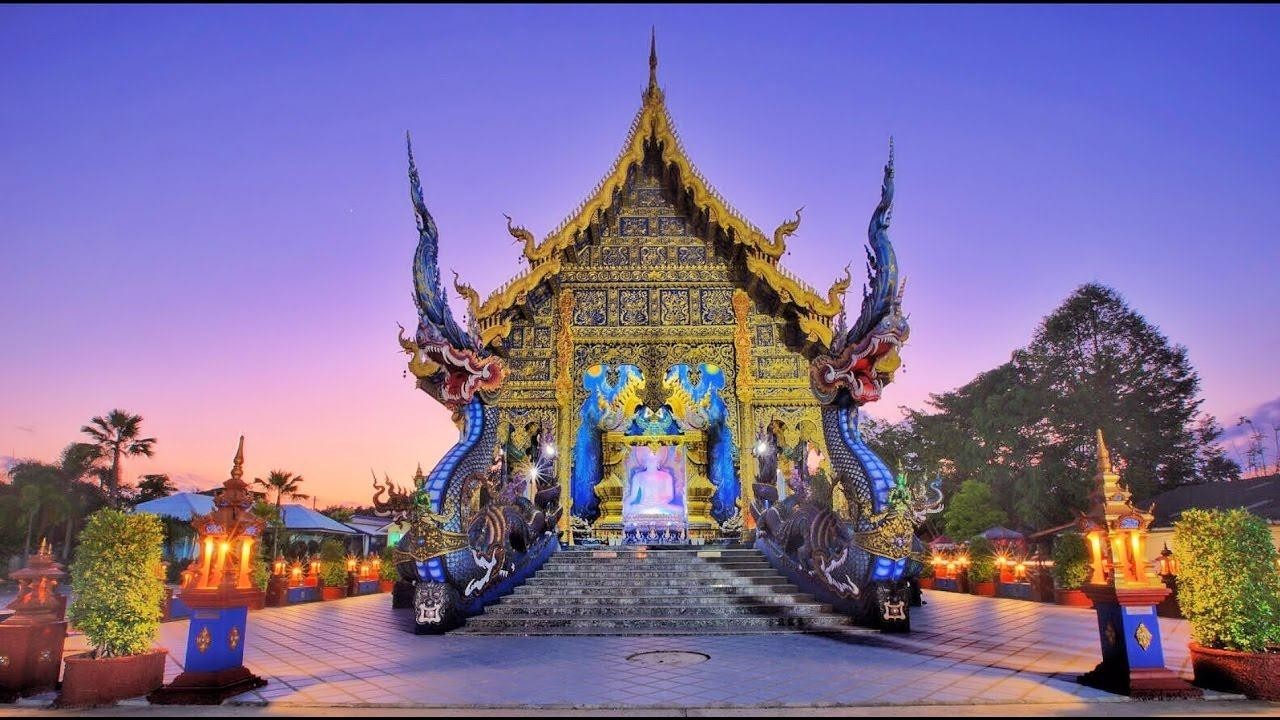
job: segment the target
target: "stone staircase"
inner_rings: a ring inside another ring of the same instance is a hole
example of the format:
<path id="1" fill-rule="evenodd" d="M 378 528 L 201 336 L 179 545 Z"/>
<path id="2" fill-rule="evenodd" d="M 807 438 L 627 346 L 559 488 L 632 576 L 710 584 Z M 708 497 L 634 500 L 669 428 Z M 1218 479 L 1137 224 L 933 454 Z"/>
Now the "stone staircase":
<path id="1" fill-rule="evenodd" d="M 571 548 L 555 553 L 533 577 L 479 615 L 468 619 L 458 633 L 480 635 L 653 635 L 831 631 L 849 624 L 848 619 L 800 592 L 770 566 L 761 553 L 753 548 L 717 548 L 705 546 Z"/>

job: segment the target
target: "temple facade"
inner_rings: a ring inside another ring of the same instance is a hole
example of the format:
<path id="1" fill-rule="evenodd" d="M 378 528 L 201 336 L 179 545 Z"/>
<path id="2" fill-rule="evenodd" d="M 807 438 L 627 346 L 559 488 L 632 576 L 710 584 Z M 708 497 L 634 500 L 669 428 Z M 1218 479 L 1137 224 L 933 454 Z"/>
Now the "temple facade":
<path id="1" fill-rule="evenodd" d="M 650 81 L 620 154 L 602 182 L 562 225 L 539 244 L 528 230 L 509 223 L 509 231 L 523 247 L 528 269 L 482 300 L 473 289 L 455 280 L 456 289 L 466 300 L 479 344 L 504 359 L 508 374 L 496 402 L 499 412 L 498 441 L 507 473 L 547 472 L 549 453 L 567 459 L 556 466 L 563 493 L 565 523 L 604 541 L 621 539 L 629 526 L 681 529 L 693 540 L 709 540 L 740 529 L 754 476 L 757 425 L 770 424 L 787 447 L 804 437 L 823 455 L 820 407 L 809 388 L 808 369 L 812 358 L 832 341 L 832 327 L 851 279 L 847 273 L 821 294 L 778 262 L 800 222 L 799 212 L 767 235 L 742 217 L 708 184 L 684 152 L 656 80 L 657 53 L 653 53 Z M 656 475 L 672 472 L 676 498 L 628 485 L 644 466 L 640 456 L 658 455 Z"/>
<path id="2" fill-rule="evenodd" d="M 821 292 L 781 266 L 788 239 L 800 227 L 800 210 L 767 234 L 733 209 L 698 172 L 681 146 L 657 79 L 657 53 L 651 43 L 648 84 L 619 156 L 605 177 L 559 227 L 540 240 L 508 217 L 508 232 L 522 248 L 526 269 L 484 298 L 454 274 L 453 285 L 468 307 L 464 323 L 453 318 L 438 267 L 439 233 L 427 206 L 410 147 L 410 189 L 420 232 L 413 277 L 419 320 L 415 336 L 399 335 L 417 386 L 453 411 L 461 438 L 430 473 L 415 476 L 413 488 L 379 487 L 380 505 L 410 522 L 396 558 L 402 574 L 415 588 L 419 628 L 451 628 L 515 586 L 563 544 L 695 544 L 753 541 L 777 568 L 804 586 L 813 575 L 817 594 L 853 614 L 889 604 L 900 609 L 899 586 L 920 570 L 915 525 L 942 505 L 937 489 L 896 478 L 863 442 L 857 428 L 858 406 L 876 400 L 899 366 L 899 352 L 908 335 L 896 258 L 887 234 L 893 198 L 893 147 L 867 234 L 868 281 L 855 322 L 846 324 L 844 298 L 852 280 L 848 269 Z"/>

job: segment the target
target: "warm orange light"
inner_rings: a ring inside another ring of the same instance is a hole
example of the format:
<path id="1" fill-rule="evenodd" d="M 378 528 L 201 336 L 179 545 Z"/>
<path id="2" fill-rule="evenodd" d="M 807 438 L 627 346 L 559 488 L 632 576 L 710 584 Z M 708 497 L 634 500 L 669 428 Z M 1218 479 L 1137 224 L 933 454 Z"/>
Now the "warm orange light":
<path id="1" fill-rule="evenodd" d="M 281 576 L 285 574 L 286 568 L 286 564 L 283 557 L 279 557 L 274 561 L 273 568 L 273 574 L 277 576 Z"/>
<path id="2" fill-rule="evenodd" d="M 318 575 L 320 566 L 320 560 L 316 559 L 310 562 L 309 570 L 310 574 L 314 574 Z"/>
<path id="3" fill-rule="evenodd" d="M 357 561 L 354 556 L 348 556 L 346 560 L 346 569 L 348 572 L 352 572 L 356 569 Z"/>
<path id="4" fill-rule="evenodd" d="M 301 565 L 295 563 L 290 570 L 291 578 L 293 584 L 301 584 L 302 574 L 303 571 Z"/>

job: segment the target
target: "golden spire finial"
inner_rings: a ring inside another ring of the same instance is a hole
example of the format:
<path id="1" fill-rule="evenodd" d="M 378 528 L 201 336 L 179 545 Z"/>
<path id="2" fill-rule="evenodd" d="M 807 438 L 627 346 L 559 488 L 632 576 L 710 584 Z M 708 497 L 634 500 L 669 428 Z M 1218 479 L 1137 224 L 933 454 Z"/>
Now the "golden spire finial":
<path id="1" fill-rule="evenodd" d="M 656 50 L 656 27 L 651 27 L 651 43 L 649 61 L 649 81 L 645 96 L 650 100 L 661 100 L 662 96 L 657 79 L 657 72 L 658 62 Z"/>
<path id="2" fill-rule="evenodd" d="M 244 453 L 243 449 L 244 441 L 244 437 L 242 434 L 239 438 L 237 451 L 233 461 L 233 466 L 231 472 L 231 478 L 238 481 L 242 479 L 243 475 Z"/>
<path id="3" fill-rule="evenodd" d="M 1097 429 L 1097 452 L 1098 470 L 1102 473 L 1114 473 L 1110 457 L 1109 451 L 1106 445 L 1101 429 Z"/>

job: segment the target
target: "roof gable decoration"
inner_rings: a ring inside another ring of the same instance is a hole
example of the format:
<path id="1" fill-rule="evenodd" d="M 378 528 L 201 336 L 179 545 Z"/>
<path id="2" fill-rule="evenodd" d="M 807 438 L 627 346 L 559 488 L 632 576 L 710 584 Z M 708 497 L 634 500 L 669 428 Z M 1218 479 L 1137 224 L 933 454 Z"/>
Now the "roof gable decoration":
<path id="1" fill-rule="evenodd" d="M 748 270 L 775 291 L 783 302 L 796 308 L 799 325 L 810 341 L 829 346 L 833 339 L 832 321 L 843 311 L 843 298 L 852 280 L 849 270 L 829 288 L 825 296 L 778 263 L 786 248 L 786 240 L 798 230 L 802 208 L 793 217 L 782 222 L 770 237 L 746 219 L 722 197 L 689 159 L 665 104 L 665 96 L 657 82 L 656 38 L 651 38 L 649 83 L 642 95 L 642 106 L 631 123 L 625 142 L 610 171 L 601 179 L 582 202 L 539 244 L 532 233 L 507 217 L 508 232 L 521 246 L 530 267 L 489 294 L 483 301 L 475 290 L 455 278 L 455 290 L 467 300 L 469 314 L 482 347 L 506 337 L 512 328 L 505 312 L 526 302 L 531 291 L 559 272 L 563 255 L 586 229 L 598 224 L 627 180 L 631 168 L 644 162 L 646 143 L 651 140 L 661 148 L 664 160 L 676 169 L 695 206 L 705 213 L 709 222 L 719 225 L 734 244 L 745 247 Z"/>

